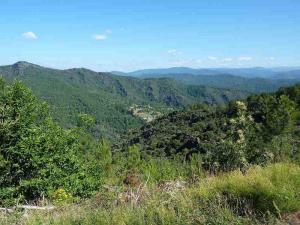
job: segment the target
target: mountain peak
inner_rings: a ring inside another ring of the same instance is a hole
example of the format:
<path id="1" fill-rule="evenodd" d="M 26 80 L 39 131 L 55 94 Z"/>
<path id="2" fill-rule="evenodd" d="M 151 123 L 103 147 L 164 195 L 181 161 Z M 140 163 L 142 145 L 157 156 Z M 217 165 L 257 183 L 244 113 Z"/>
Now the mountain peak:
<path id="1" fill-rule="evenodd" d="M 13 67 L 24 67 L 33 66 L 37 66 L 37 65 L 24 61 L 20 61 L 16 62 L 14 65 L 13 63 Z"/>
<path id="2" fill-rule="evenodd" d="M 20 61 L 18 62 L 17 62 L 14 64 L 12 66 L 13 69 L 15 74 L 19 75 L 23 75 L 24 74 L 24 70 L 29 67 L 37 67 L 39 66 L 25 61 Z"/>

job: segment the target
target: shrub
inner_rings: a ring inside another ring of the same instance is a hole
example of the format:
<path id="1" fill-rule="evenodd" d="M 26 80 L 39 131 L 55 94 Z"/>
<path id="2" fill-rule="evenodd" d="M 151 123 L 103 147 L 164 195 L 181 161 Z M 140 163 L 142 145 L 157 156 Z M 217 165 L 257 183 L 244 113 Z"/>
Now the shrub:
<path id="1" fill-rule="evenodd" d="M 69 201 L 72 197 L 72 195 L 66 192 L 66 190 L 62 188 L 60 188 L 56 190 L 52 195 L 52 200 L 56 203 L 65 203 Z"/>
<path id="2" fill-rule="evenodd" d="M 3 196 L 0 200 L 1 205 L 5 203 L 7 198 L 34 200 L 43 196 L 47 196 L 50 191 L 62 187 L 76 195 L 86 195 L 91 188 L 89 184 L 83 181 L 88 178 L 84 168 L 82 159 L 78 156 L 78 138 L 75 133 L 61 128 L 52 120 L 49 114 L 48 106 L 44 103 L 37 100 L 30 90 L 21 83 L 16 81 L 12 85 L 8 86 L 0 85 L 0 97 L 0 188 Z"/>

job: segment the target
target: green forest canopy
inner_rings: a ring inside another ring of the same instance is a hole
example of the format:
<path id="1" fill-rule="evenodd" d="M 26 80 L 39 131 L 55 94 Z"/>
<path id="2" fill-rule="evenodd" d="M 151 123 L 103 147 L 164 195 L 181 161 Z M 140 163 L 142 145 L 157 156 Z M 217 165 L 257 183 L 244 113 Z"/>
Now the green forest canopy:
<path id="1" fill-rule="evenodd" d="M 47 104 L 38 100 L 28 88 L 20 82 L 15 82 L 10 85 L 5 85 L 3 78 L 0 83 L 0 165 L 1 169 L 0 192 L 1 205 L 10 204 L 16 201 L 32 200 L 44 196 L 48 197 L 55 196 L 56 191 L 63 187 L 70 195 L 82 197 L 93 195 L 109 178 L 117 181 L 128 173 L 135 173 L 146 169 L 154 180 L 178 175 L 177 173 L 163 172 L 161 166 L 172 165 L 165 156 L 175 159 L 179 156 L 179 163 L 173 168 L 182 172 L 180 162 L 184 159 L 189 161 L 196 157 L 197 165 L 204 170 L 217 172 L 238 169 L 246 170 L 251 164 L 265 164 L 269 162 L 279 162 L 287 160 L 299 163 L 299 101 L 300 85 L 280 90 L 274 94 L 251 95 L 246 101 L 235 101 L 223 107 L 201 106 L 195 106 L 186 111 L 174 112 L 145 126 L 139 131 L 134 132 L 130 138 L 124 141 L 122 146 L 112 151 L 110 146 L 106 141 L 96 140 L 87 132 L 93 126 L 94 118 L 81 113 L 80 127 L 67 130 L 63 129 L 52 120 Z"/>

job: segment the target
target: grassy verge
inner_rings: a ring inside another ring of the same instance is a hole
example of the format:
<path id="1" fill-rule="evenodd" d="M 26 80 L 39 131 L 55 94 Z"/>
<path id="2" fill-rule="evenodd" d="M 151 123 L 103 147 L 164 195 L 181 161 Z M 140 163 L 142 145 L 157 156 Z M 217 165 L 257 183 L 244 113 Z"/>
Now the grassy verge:
<path id="1" fill-rule="evenodd" d="M 154 186 L 144 183 L 135 188 L 112 186 L 107 186 L 93 198 L 76 203 L 58 205 L 54 211 L 36 211 L 18 212 L 8 215 L 0 214 L 0 224 L 65 224 L 69 225 L 82 224 L 163 224 L 252 224 L 285 224 L 280 220 L 283 214 L 300 210 L 300 167 L 292 164 L 275 164 L 264 167 L 253 167 L 244 175 L 237 171 L 212 177 L 204 178 L 195 184 L 190 184 L 179 180 L 162 182 Z"/>
<path id="2" fill-rule="evenodd" d="M 292 164 L 275 164 L 263 168 L 258 166 L 250 168 L 250 169 L 245 176 L 241 172 L 237 171 L 216 177 L 212 177 L 206 180 L 205 183 L 200 183 L 199 187 L 194 187 L 194 193 L 201 199 L 212 200 L 221 197 L 227 198 L 228 202 L 239 204 L 245 204 L 253 210 L 263 213 L 270 212 L 280 214 L 300 210 L 300 167 Z"/>

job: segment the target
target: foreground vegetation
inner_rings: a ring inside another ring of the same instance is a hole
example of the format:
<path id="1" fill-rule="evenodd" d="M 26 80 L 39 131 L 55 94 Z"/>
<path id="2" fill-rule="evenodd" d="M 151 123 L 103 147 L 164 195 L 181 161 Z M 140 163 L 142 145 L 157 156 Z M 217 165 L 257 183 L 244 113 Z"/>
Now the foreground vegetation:
<path id="1" fill-rule="evenodd" d="M 300 211 L 300 163 L 299 159 L 300 85 L 283 89 L 275 93 L 250 96 L 247 100 L 232 102 L 226 106 L 216 107 L 205 105 L 195 106 L 186 111 L 173 112 L 166 116 L 155 120 L 129 135 L 121 144 L 112 146 L 105 139 L 96 139 L 92 135 L 96 120 L 93 116 L 81 112 L 77 118 L 77 127 L 65 130 L 53 121 L 47 104 L 42 102 L 33 95 L 32 91 L 19 81 L 8 86 L 2 78 L 0 84 L 0 207 L 12 207 L 24 204 L 39 205 L 54 204 L 56 208 L 52 211 L 23 211 L 17 208 L 10 214 L 0 214 L 0 223 L 9 224 L 106 224 L 280 224 L 288 214 Z"/>
<path id="2" fill-rule="evenodd" d="M 300 210 L 300 167 L 292 164 L 275 164 L 264 167 L 252 167 L 244 176 L 239 170 L 227 174 L 202 178 L 195 182 L 188 182 L 179 178 L 175 180 L 162 182 L 153 184 L 148 180 L 136 186 L 107 186 L 94 197 L 88 200 L 82 200 L 74 204 L 59 203 L 56 209 L 47 211 L 27 211 L 25 216 L 22 212 L 16 212 L 9 216 L 0 217 L 1 224 L 114 224 L 228 224 L 284 224 L 286 212 L 292 212 Z"/>

